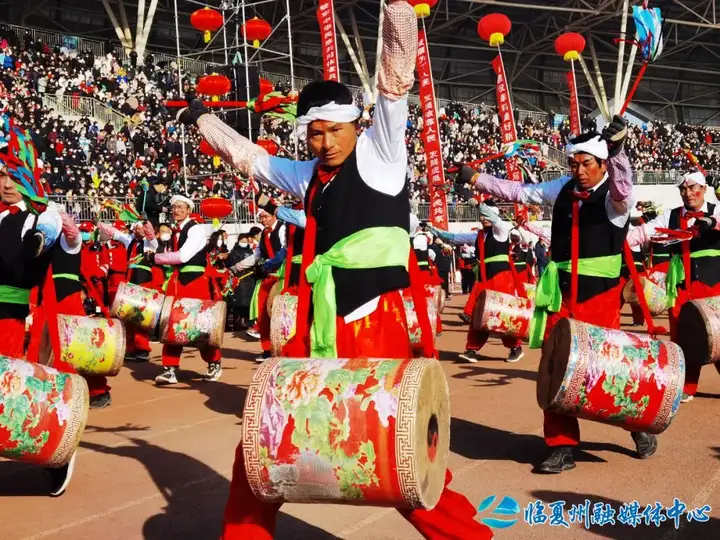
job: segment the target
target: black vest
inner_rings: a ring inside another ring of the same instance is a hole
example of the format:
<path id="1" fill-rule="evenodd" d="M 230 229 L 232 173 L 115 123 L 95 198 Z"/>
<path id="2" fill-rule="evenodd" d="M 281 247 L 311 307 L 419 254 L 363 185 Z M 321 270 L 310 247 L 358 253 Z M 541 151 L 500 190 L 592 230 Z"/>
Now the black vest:
<path id="1" fill-rule="evenodd" d="M 671 251 L 670 246 L 666 246 L 661 244 L 651 242 L 650 247 L 650 267 L 655 266 L 669 261 L 672 255 Z"/>
<path id="2" fill-rule="evenodd" d="M 291 261 L 293 257 L 302 254 L 302 248 L 304 240 L 305 229 L 291 224 L 286 224 L 287 236 L 288 256 L 286 260 L 286 273 L 289 269 L 288 285 L 291 287 L 299 285 L 301 268 L 301 263 L 295 263 Z"/>
<path id="3" fill-rule="evenodd" d="M 189 261 L 179 266 L 178 271 L 179 271 L 178 280 L 183 285 L 187 285 L 204 274 L 207 263 L 206 247 L 203 247 L 200 251 L 193 256 Z M 193 227 L 197 225 L 197 223 L 191 220 L 183 227 L 180 233 L 177 246 L 178 250 L 182 247 L 187 240 L 189 230 Z M 182 272 L 183 268 L 190 266 L 195 266 L 204 268 L 201 272 Z"/>
<path id="4" fill-rule="evenodd" d="M 270 232 L 266 229 L 263 230 L 259 244 L 259 247 L 263 258 L 266 260 L 272 259 L 278 252 L 280 250 L 282 245 L 280 235 L 280 230 L 282 225 L 282 221 L 277 221 L 274 229 Z M 270 250 L 268 250 L 268 236 L 269 238 Z"/>
<path id="5" fill-rule="evenodd" d="M 29 290 L 42 284 L 50 265 L 51 249 L 35 258 L 25 252 L 21 236 L 22 230 L 29 213 L 28 211 L 22 211 L 5 216 L 0 224 L 0 285 Z M 29 302 L 21 304 L 6 303 L 0 301 L 0 319 L 12 319 L 23 320 L 29 315 Z"/>
<path id="6" fill-rule="evenodd" d="M 407 183 L 396 197 L 384 194 L 367 186 L 361 177 L 357 167 L 356 151 L 352 151 L 333 180 L 324 186 L 314 174 L 306 193 L 304 208 L 308 214 L 314 216 L 317 224 L 315 244 L 315 255 L 324 253 L 339 241 L 367 228 L 380 227 L 397 227 L 409 232 L 410 207 Z M 337 314 L 344 317 L 362 305 L 385 293 L 409 287 L 409 274 L 403 266 L 356 270 L 332 268 L 336 289 Z M 314 196 L 309 200 L 314 191 Z"/>
<path id="7" fill-rule="evenodd" d="M 582 201 L 579 211 L 579 259 L 590 258 L 622 254 L 630 220 L 621 228 L 615 227 L 608 218 L 605 203 L 609 188 L 609 180 L 590 194 L 590 198 Z M 575 187 L 575 181 L 571 180 L 563 186 L 553 208 L 552 227 L 552 260 L 558 262 L 571 261 L 572 208 L 573 200 L 571 194 Z M 611 289 L 619 284 L 619 278 L 600 278 L 578 275 L 578 302 L 584 302 Z M 564 298 L 569 300 L 571 276 L 570 272 L 559 270 L 560 287 Z"/>
<path id="8" fill-rule="evenodd" d="M 142 285 L 153 280 L 152 269 L 152 265 L 144 253 L 144 240 L 134 237 L 127 248 L 128 260 L 128 282 L 137 285 Z M 138 254 L 143 256 L 136 262 L 130 262 L 137 258 Z M 133 268 L 130 266 L 142 266 L 150 269 L 140 268 Z"/>
<path id="9" fill-rule="evenodd" d="M 712 287 L 720 283 L 720 258 L 709 256 L 711 257 L 691 258 L 691 280 L 700 282 Z M 690 252 L 692 253 L 709 249 L 720 250 L 720 231 L 711 230 L 702 235 L 692 239 L 690 242 Z M 672 210 L 670 214 L 669 225 L 670 229 L 680 229 L 680 211 L 681 207 Z M 674 255 L 676 254 L 682 257 L 682 242 L 669 246 L 670 252 Z M 708 211 L 703 214 L 710 217 L 714 214 L 715 204 L 708 203 Z M 679 286 L 684 289 L 685 282 L 683 281 Z"/>
<path id="10" fill-rule="evenodd" d="M 510 249 L 509 238 L 502 242 L 495 239 L 491 229 L 487 233 L 484 229 L 480 229 L 476 241 L 476 256 L 479 257 L 481 252 L 480 243 L 484 237 L 484 258 L 487 259 L 499 255 L 509 255 Z M 489 280 L 501 272 L 510 270 L 509 261 L 502 261 L 486 263 L 480 260 L 479 264 L 485 264 L 486 278 Z M 478 271 L 478 279 L 482 281 L 482 273 L 480 269 Z"/>
<path id="11" fill-rule="evenodd" d="M 514 263 L 516 270 L 521 272 L 527 269 L 528 260 L 527 253 L 521 249 L 519 245 L 515 245 L 512 249 L 512 251 L 515 257 Z"/>
<path id="12" fill-rule="evenodd" d="M 51 270 L 53 278 L 56 297 L 58 302 L 74 294 L 81 292 L 82 286 L 80 281 L 81 269 L 81 252 L 74 254 L 67 253 L 62 247 L 58 241 L 51 251 Z M 69 277 L 59 277 L 61 274 Z"/>

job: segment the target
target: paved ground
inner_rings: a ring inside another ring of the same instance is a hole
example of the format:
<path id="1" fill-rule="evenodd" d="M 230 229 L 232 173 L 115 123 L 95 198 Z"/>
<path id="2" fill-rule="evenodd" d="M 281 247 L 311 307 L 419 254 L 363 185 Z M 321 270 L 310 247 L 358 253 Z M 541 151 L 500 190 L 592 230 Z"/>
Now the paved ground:
<path id="1" fill-rule="evenodd" d="M 155 346 L 152 364 L 130 364 L 113 382 L 113 405 L 109 409 L 91 412 L 72 483 L 67 494 L 58 500 L 47 499 L 41 470 L 16 463 L 0 462 L 0 540 L 163 539 L 217 539 L 234 451 L 240 436 L 241 412 L 258 345 L 228 336 L 224 353 L 224 376 L 219 383 L 203 383 L 199 377 L 204 365 L 194 352 L 183 359 L 182 383 L 173 388 L 158 388 L 150 381 L 159 371 L 159 346 Z M 688 524 L 684 516 L 679 531 L 668 521 L 660 527 L 598 526 L 565 528 L 525 524 L 522 515 L 514 527 L 496 531 L 497 539 L 581 539 L 588 538 L 685 540 L 720 540 L 720 377 L 711 367 L 703 372 L 700 396 L 682 408 L 672 427 L 661 436 L 659 452 L 645 463 L 633 458 L 634 445 L 626 431 L 588 422 L 581 423 L 585 444 L 577 455 L 578 469 L 558 476 L 533 475 L 531 465 L 546 456 L 541 435 L 542 415 L 535 402 L 535 375 L 540 353 L 528 351 L 519 364 L 503 363 L 506 351 L 493 339 L 484 351 L 486 358 L 475 364 L 455 363 L 456 353 L 463 348 L 465 328 L 456 316 L 464 298 L 455 298 L 445 313 L 446 331 L 439 341 L 443 364 L 450 382 L 453 417 L 450 465 L 456 477 L 451 487 L 464 493 L 476 505 L 490 495 L 514 497 L 524 509 L 530 501 L 605 502 L 618 509 L 622 503 L 637 500 L 643 507 L 658 501 L 668 507 L 676 496 L 691 508 L 712 505 L 710 522 Z M 291 540 L 359 539 L 375 540 L 420 538 L 394 510 L 373 508 L 285 505 L 276 538 Z"/>

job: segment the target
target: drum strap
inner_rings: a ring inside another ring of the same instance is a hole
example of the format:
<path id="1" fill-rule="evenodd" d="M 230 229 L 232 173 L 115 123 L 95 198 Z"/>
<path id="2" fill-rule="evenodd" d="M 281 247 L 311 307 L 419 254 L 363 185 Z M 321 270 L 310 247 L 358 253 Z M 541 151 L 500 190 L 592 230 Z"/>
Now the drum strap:
<path id="1" fill-rule="evenodd" d="M 644 318 L 648 328 L 648 332 L 654 339 L 659 334 L 664 334 L 668 331 L 663 327 L 656 327 L 649 310 L 647 302 L 637 269 L 634 263 L 633 254 L 629 244 L 626 240 L 623 247 L 626 264 L 629 270 L 630 276 L 637 292 L 638 301 Z"/>

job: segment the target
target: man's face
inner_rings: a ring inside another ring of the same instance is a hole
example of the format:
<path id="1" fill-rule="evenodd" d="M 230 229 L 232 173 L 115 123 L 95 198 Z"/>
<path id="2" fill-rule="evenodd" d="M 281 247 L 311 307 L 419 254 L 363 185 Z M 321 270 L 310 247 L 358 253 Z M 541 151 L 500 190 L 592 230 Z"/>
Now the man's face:
<path id="1" fill-rule="evenodd" d="M 341 123 L 318 120 L 313 122 L 308 126 L 307 135 L 307 143 L 314 156 L 318 158 L 322 164 L 331 167 L 341 166 L 354 149 L 357 139 L 356 128 L 354 123 Z"/>
<path id="2" fill-rule="evenodd" d="M 597 185 L 603 179 L 607 169 L 606 163 L 603 160 L 602 164 L 596 157 L 589 154 L 579 153 L 568 159 L 569 166 L 578 187 L 582 190 L 586 190 L 591 189 Z"/>
<path id="3" fill-rule="evenodd" d="M 190 207 L 186 203 L 182 202 L 175 202 L 171 207 L 171 211 L 173 219 L 178 223 L 180 223 L 190 216 Z"/>
<path id="4" fill-rule="evenodd" d="M 679 188 L 680 194 L 686 209 L 693 210 L 699 210 L 703 205 L 705 201 L 705 194 L 707 187 L 706 185 L 691 183 L 684 182 Z"/>
<path id="5" fill-rule="evenodd" d="M 260 221 L 263 226 L 263 227 L 268 228 L 272 227 L 276 219 L 275 216 L 271 215 L 267 213 L 263 213 L 260 217 Z"/>
<path id="6" fill-rule="evenodd" d="M 17 186 L 8 174 L 7 169 L 3 164 L 0 168 L 0 195 L 4 204 L 15 204 L 21 201 L 22 197 L 17 188 Z"/>

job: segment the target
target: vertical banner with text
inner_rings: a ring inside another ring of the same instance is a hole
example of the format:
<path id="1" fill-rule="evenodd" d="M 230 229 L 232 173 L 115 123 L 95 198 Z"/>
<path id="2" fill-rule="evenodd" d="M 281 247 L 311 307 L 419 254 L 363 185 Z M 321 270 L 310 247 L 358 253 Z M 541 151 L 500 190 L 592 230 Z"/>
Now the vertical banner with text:
<path id="1" fill-rule="evenodd" d="M 338 53 L 336 35 L 333 0 L 318 0 L 317 17 L 320 29 L 322 52 L 323 50 L 324 74 L 324 79 L 327 80 L 339 81 Z"/>
<path id="2" fill-rule="evenodd" d="M 576 79 L 574 69 L 566 73 L 566 77 L 570 95 L 570 120 L 571 134 L 574 136 L 580 135 L 581 131 L 579 105 L 577 93 Z"/>
<path id="3" fill-rule="evenodd" d="M 430 201 L 430 214 L 429 219 L 436 228 L 448 231 L 449 221 L 445 189 L 445 185 L 443 162 L 432 74 L 425 28 L 419 29 L 418 40 L 417 69 L 419 84 L 419 95 L 422 109 L 423 127 L 422 137 L 426 160 L 428 185 Z"/>

